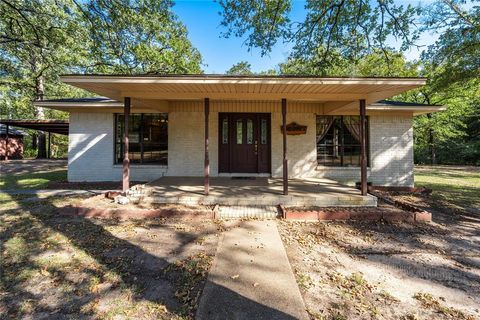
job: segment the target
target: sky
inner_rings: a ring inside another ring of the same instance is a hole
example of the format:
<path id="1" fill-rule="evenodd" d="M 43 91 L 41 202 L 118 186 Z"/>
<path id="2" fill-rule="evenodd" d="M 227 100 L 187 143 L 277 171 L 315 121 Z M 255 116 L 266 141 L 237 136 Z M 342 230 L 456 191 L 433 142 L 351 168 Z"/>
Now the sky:
<path id="1" fill-rule="evenodd" d="M 176 0 L 173 8 L 174 12 L 178 15 L 180 20 L 185 24 L 189 33 L 189 39 L 202 55 L 205 64 L 203 67 L 206 73 L 224 73 L 234 64 L 241 61 L 246 61 L 250 63 L 254 72 L 264 71 L 275 68 L 278 64 L 286 60 L 288 56 L 292 46 L 291 44 L 277 43 L 270 54 L 262 57 L 259 49 L 250 49 L 244 44 L 245 38 L 225 38 L 220 35 L 226 29 L 220 25 L 221 17 L 218 12 L 220 11 L 219 3 L 212 0 Z M 292 0 L 291 21 L 301 21 L 305 14 L 304 6 L 305 2 L 298 0 Z M 436 35 L 424 34 L 419 40 L 417 44 L 421 46 L 427 46 L 436 40 Z M 414 48 L 404 53 L 409 60 L 417 59 L 424 47 L 419 49 Z M 420 0 L 396 0 L 396 3 L 418 5 Z M 431 0 L 421 0 L 422 5 L 428 4 Z M 396 46 L 396 42 L 392 39 L 388 45 Z"/>

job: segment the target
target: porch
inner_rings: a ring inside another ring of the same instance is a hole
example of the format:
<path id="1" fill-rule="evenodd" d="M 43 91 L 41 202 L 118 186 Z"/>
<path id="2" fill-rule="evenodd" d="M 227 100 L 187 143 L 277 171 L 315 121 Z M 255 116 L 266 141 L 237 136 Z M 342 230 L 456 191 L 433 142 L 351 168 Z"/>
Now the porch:
<path id="1" fill-rule="evenodd" d="M 148 184 L 149 200 L 154 203 L 176 203 L 188 205 L 211 205 L 215 204 L 224 205 L 238 205 L 271 206 L 277 205 L 294 206 L 344 207 L 363 206 L 376 206 L 377 198 L 369 194 L 362 196 L 357 189 L 341 184 L 336 181 L 322 178 L 294 179 L 289 179 L 289 195 L 283 195 L 283 178 L 251 177 L 211 177 L 209 195 L 204 194 L 204 177 L 163 177 Z"/>

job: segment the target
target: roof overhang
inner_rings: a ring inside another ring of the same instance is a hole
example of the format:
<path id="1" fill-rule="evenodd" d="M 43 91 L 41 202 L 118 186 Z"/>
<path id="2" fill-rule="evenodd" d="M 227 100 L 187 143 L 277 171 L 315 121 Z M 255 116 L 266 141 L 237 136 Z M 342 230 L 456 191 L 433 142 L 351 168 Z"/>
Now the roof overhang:
<path id="1" fill-rule="evenodd" d="M 181 100 L 202 100 L 206 98 L 213 100 L 232 100 L 277 101 L 284 99 L 288 101 L 301 101 L 318 103 L 322 105 L 325 114 L 340 114 L 346 112 L 358 112 L 358 100 L 364 99 L 368 105 L 373 103 L 425 85 L 426 78 L 356 78 L 324 77 L 282 76 L 236 76 L 214 75 L 168 75 L 164 76 L 150 75 L 133 76 L 113 75 L 65 75 L 60 78 L 66 83 L 115 100 L 107 103 L 99 102 L 34 102 L 38 106 L 43 106 L 59 110 L 72 111 L 80 109 L 111 111 L 120 108 L 125 97 L 130 97 L 134 108 L 147 110 L 158 108 L 159 104 L 166 104 L 170 101 Z"/>
<path id="2" fill-rule="evenodd" d="M 374 103 L 367 106 L 367 110 L 372 111 L 383 111 L 392 112 L 390 111 L 399 112 L 410 112 L 414 115 L 418 115 L 425 114 L 442 111 L 446 110 L 446 106 L 438 105 L 434 105 L 414 103 L 407 102 L 393 101 L 379 101 Z"/>

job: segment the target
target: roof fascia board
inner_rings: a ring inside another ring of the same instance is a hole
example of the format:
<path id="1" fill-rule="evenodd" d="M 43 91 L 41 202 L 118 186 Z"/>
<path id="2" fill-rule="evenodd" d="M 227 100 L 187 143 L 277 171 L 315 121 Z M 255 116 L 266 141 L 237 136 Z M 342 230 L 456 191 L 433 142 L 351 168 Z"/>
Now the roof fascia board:
<path id="1" fill-rule="evenodd" d="M 81 107 L 92 108 L 115 107 L 123 107 L 123 103 L 119 102 L 55 102 L 41 101 L 37 101 L 32 104 L 35 106 L 42 107 L 55 108 L 59 107 L 64 108 L 76 108 Z"/>
<path id="2" fill-rule="evenodd" d="M 203 78 L 193 77 L 133 77 L 129 76 L 125 77 L 113 76 L 93 76 L 79 75 L 77 76 L 61 76 L 60 80 L 66 83 L 135 83 L 139 84 L 143 83 L 150 84 L 186 84 L 190 83 L 197 84 L 215 84 L 219 83 L 226 84 L 294 84 L 327 85 L 333 85 L 337 84 L 352 85 L 364 84 L 369 85 L 426 85 L 426 78 L 249 78 L 241 77 L 237 78 L 207 77 Z"/>

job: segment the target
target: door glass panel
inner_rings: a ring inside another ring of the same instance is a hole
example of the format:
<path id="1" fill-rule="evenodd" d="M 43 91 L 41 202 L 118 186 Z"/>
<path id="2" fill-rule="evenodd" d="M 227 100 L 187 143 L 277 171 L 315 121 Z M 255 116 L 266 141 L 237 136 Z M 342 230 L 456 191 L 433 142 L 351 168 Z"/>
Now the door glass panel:
<path id="1" fill-rule="evenodd" d="M 261 138 L 261 144 L 267 144 L 267 120 L 265 119 L 261 119 L 261 134 L 260 132 Z"/>
<path id="2" fill-rule="evenodd" d="M 252 144 L 253 142 L 253 121 L 250 119 L 248 119 L 247 122 L 247 144 Z"/>
<path id="3" fill-rule="evenodd" d="M 242 144 L 243 140 L 243 123 L 242 119 L 240 119 L 236 121 L 236 143 L 238 144 Z"/>
<path id="4" fill-rule="evenodd" d="M 222 122 L 222 143 L 224 144 L 228 144 L 228 118 L 224 118 Z"/>

